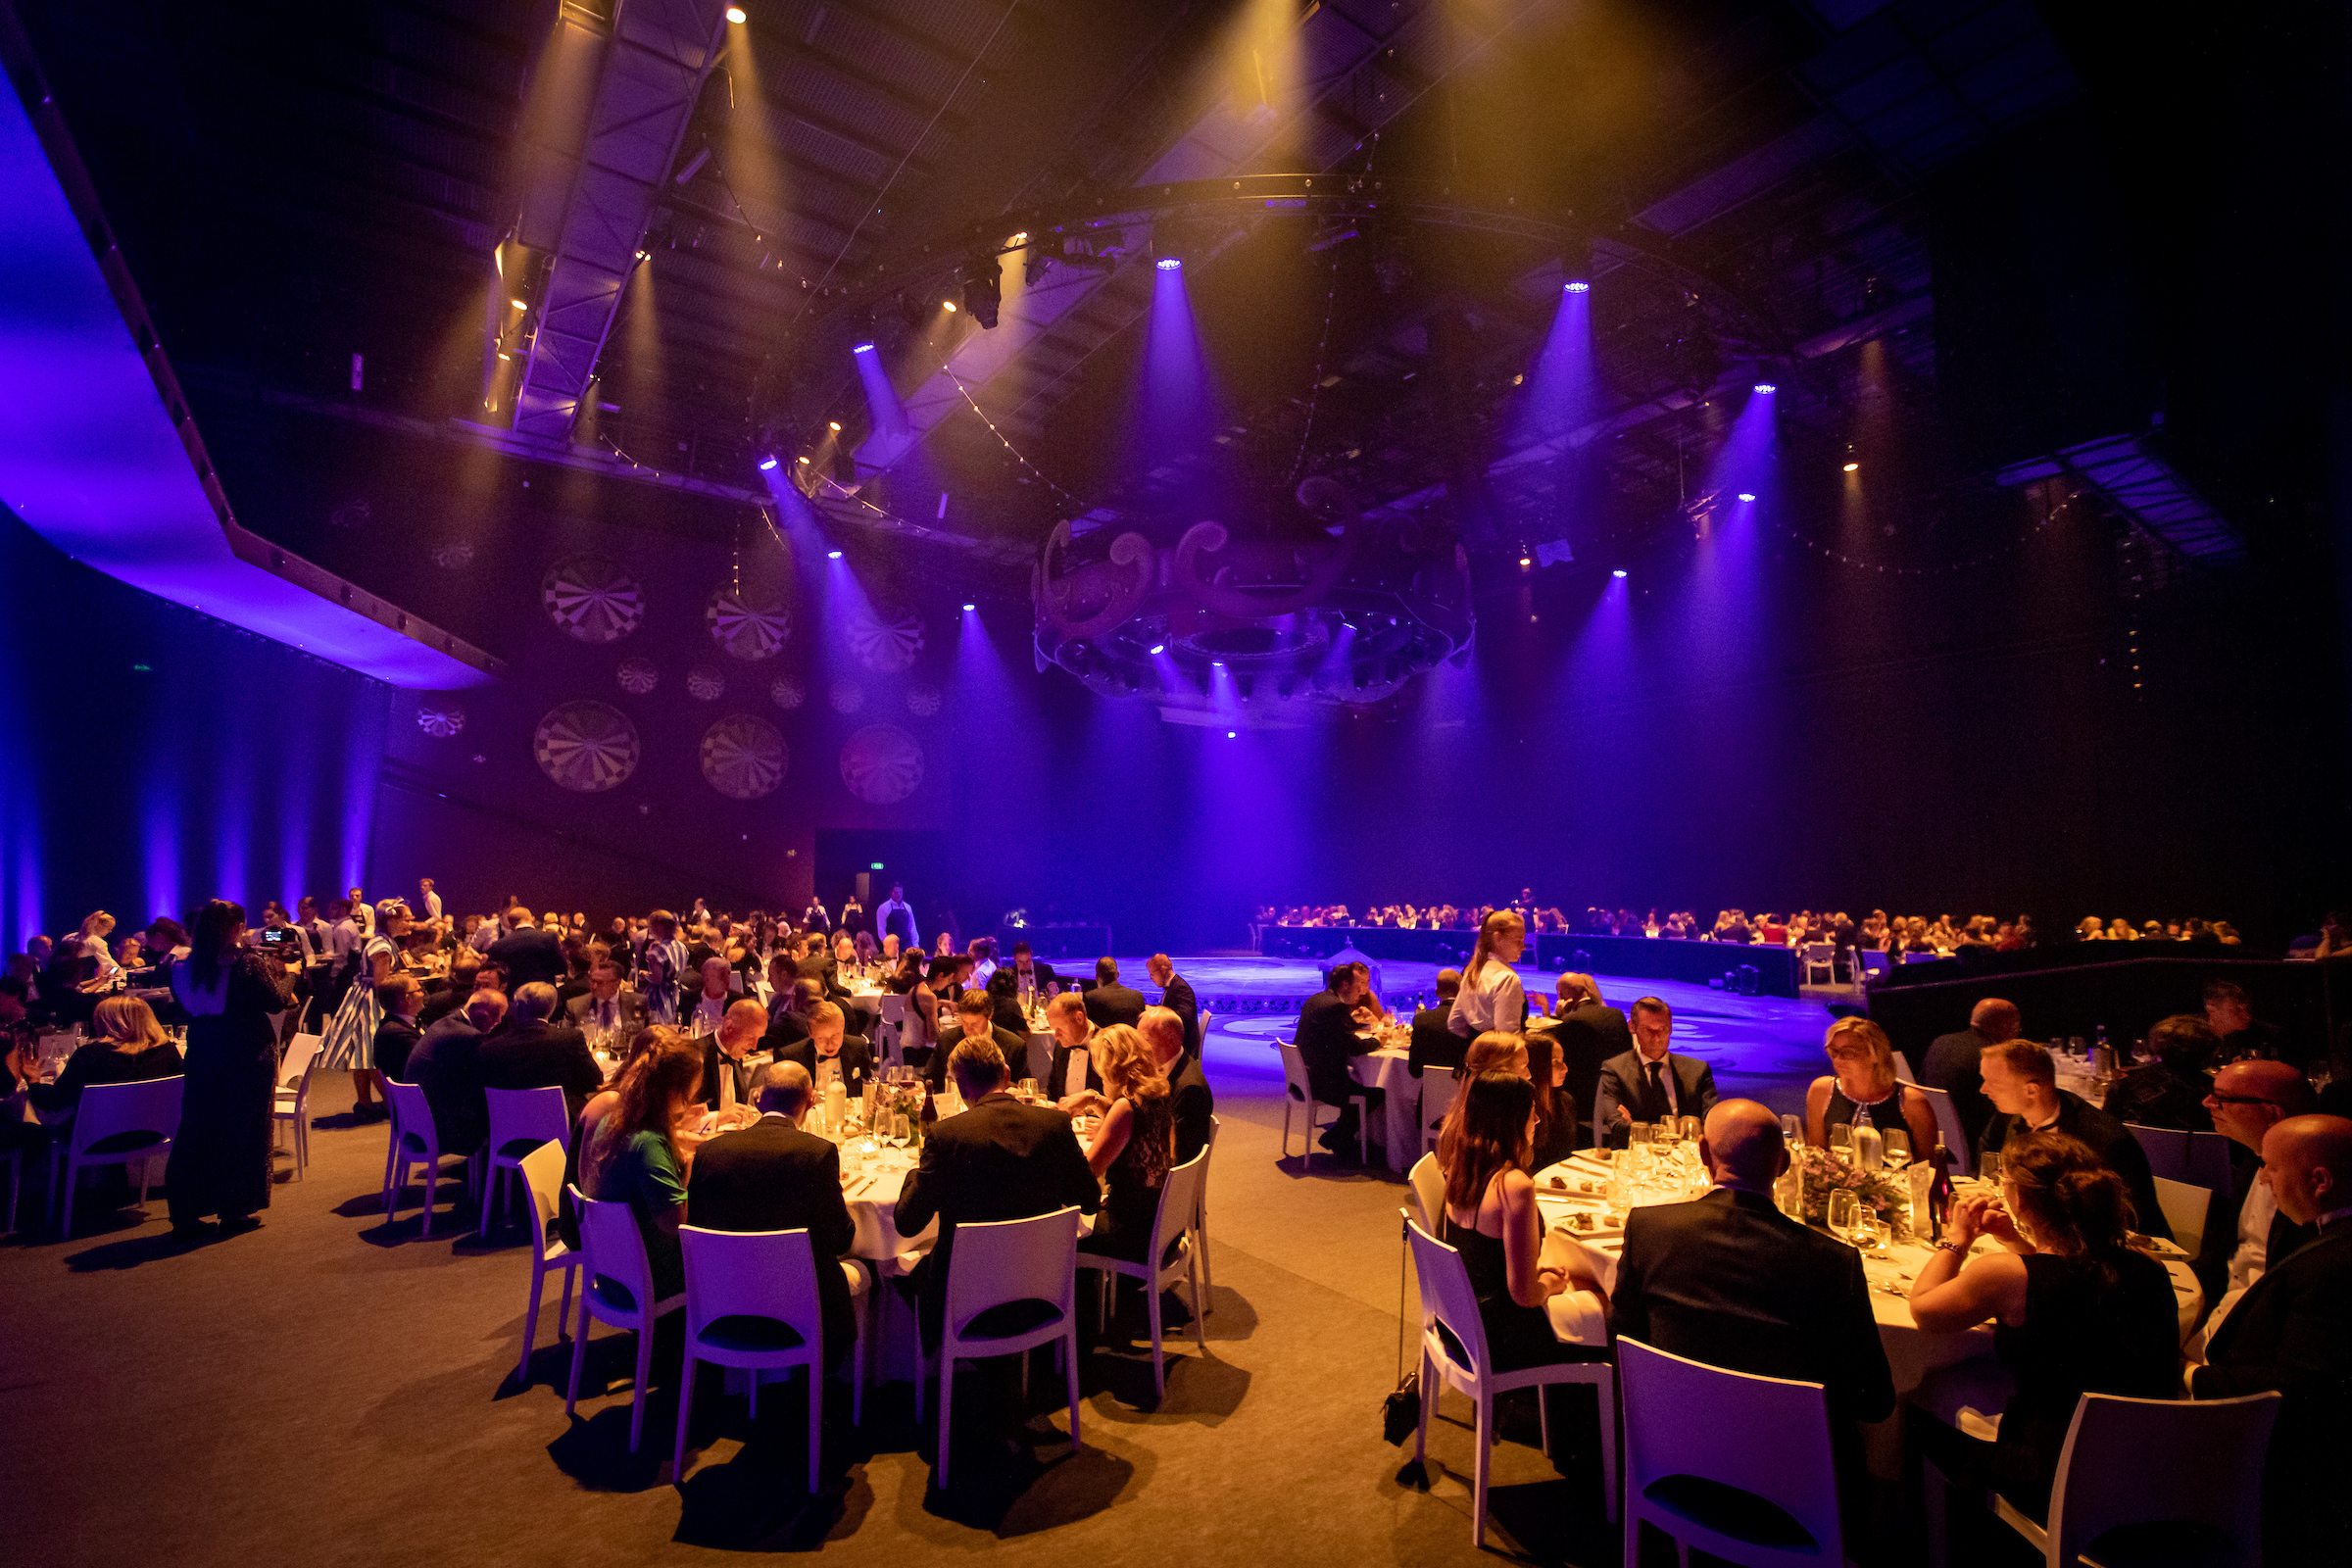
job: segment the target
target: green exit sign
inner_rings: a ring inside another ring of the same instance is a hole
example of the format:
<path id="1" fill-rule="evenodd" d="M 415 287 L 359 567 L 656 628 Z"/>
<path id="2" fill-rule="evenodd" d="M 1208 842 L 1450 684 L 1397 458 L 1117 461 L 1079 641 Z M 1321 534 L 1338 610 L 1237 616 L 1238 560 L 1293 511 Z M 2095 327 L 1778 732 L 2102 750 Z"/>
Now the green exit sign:
<path id="1" fill-rule="evenodd" d="M 870 870 L 879 871 L 885 868 L 884 862 L 870 862 Z"/>

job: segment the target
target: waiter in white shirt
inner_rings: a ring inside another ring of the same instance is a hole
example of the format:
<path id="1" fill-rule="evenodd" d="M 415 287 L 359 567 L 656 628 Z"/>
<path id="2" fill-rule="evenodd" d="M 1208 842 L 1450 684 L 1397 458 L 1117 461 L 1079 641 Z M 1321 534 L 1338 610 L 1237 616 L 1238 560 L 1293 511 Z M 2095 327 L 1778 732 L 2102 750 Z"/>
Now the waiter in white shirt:
<path id="1" fill-rule="evenodd" d="M 921 942 L 912 906 L 904 899 L 904 884 L 894 883 L 890 897 L 874 910 L 875 929 L 878 936 L 899 935 L 901 953 L 920 952 Z"/>
<path id="2" fill-rule="evenodd" d="M 443 904 L 436 891 L 433 879 L 426 877 L 419 880 L 420 901 L 427 919 L 437 931 L 442 928 L 443 921 Z"/>
<path id="3" fill-rule="evenodd" d="M 360 887 L 355 886 L 347 890 L 350 917 L 363 943 L 374 935 L 374 912 Z"/>

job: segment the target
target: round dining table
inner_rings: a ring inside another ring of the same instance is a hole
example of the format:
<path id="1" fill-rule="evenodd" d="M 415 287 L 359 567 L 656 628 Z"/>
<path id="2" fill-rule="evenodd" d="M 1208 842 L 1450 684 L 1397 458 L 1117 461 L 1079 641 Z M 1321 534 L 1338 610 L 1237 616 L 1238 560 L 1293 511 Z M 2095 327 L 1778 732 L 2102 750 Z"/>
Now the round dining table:
<path id="1" fill-rule="evenodd" d="M 1407 1170 L 1420 1153 L 1418 1111 L 1421 1080 L 1409 1072 L 1409 1052 L 1403 1044 L 1383 1045 L 1350 1058 L 1350 1074 L 1360 1086 L 1380 1089 L 1384 1095 L 1381 1129 L 1388 1167 L 1398 1172 Z"/>

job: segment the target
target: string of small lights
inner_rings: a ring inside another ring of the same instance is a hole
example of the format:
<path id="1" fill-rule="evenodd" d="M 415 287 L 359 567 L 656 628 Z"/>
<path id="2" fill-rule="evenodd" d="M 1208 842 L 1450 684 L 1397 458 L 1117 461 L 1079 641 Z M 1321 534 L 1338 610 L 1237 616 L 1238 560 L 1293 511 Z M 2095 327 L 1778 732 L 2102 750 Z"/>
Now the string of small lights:
<path id="1" fill-rule="evenodd" d="M 974 399 L 968 387 L 956 373 L 952 367 L 942 365 L 941 368 L 954 384 L 967 405 L 1010 456 L 1057 497 L 1079 512 L 1091 510 L 1091 506 L 1056 483 L 1015 447 L 994 420 L 989 417 Z"/>
<path id="2" fill-rule="evenodd" d="M 1891 564 L 1867 561 L 1823 544 L 1784 523 L 1781 530 L 1805 549 L 1844 565 L 1881 574 L 1923 578 L 1972 571 L 2014 555 L 2028 547 L 2033 539 L 2068 512 L 2079 497 L 2069 496 L 2048 507 L 2022 535 L 1996 548 L 1968 559 L 1927 566 Z"/>

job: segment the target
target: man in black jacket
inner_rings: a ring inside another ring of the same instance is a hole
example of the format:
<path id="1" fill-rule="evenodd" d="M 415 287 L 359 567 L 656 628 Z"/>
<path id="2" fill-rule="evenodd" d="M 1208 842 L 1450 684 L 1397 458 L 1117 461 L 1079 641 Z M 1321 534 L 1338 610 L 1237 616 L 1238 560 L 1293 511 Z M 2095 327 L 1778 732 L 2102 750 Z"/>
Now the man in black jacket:
<path id="1" fill-rule="evenodd" d="M 765 1068 L 756 1097 L 760 1118 L 746 1128 L 707 1140 L 696 1154 L 688 1187 L 688 1220 L 698 1228 L 729 1232 L 808 1231 L 822 1310 L 825 1362 L 837 1368 L 849 1354 L 857 1335 L 853 1298 L 867 1287 L 862 1267 L 846 1259 L 856 1231 L 842 1195 L 838 1147 L 801 1129 L 813 1099 L 813 1083 L 805 1066 L 785 1061 Z"/>
<path id="2" fill-rule="evenodd" d="M 1015 1034 L 995 1024 L 993 1001 L 984 990 L 967 989 L 956 999 L 956 1032 L 941 1036 L 923 1074 L 932 1095 L 943 1094 L 947 1083 L 947 1065 L 956 1046 L 967 1039 L 990 1039 L 1004 1060 L 1013 1079 L 1028 1077 L 1029 1041 L 1025 1034 Z"/>
<path id="3" fill-rule="evenodd" d="M 1984 1051 L 2018 1037 L 2023 1019 L 2017 1004 L 2002 999 L 1985 997 L 1974 1004 L 1968 1029 L 1937 1037 L 1930 1045 L 1920 1066 L 1920 1083 L 1950 1094 L 1954 1110 L 1974 1150 L 1995 1112 L 1983 1090 L 1982 1055 Z"/>
<path id="4" fill-rule="evenodd" d="M 433 1115 L 440 1150 L 444 1154 L 470 1155 L 486 1142 L 488 1129 L 479 1055 L 484 1037 L 503 1023 L 510 1003 L 502 992 L 476 989 L 460 1011 L 443 1018 L 425 1030 L 408 1061 L 409 1079 L 423 1091 Z"/>
<path id="5" fill-rule="evenodd" d="M 863 1037 L 846 1033 L 846 1016 L 839 1005 L 829 1001 L 818 1001 L 809 1008 L 808 1037 L 783 1046 L 776 1054 L 776 1060 L 798 1062 L 815 1081 L 824 1079 L 827 1069 L 840 1078 L 852 1100 L 862 1096 L 875 1067 L 870 1043 Z"/>
<path id="6" fill-rule="evenodd" d="M 939 1241 L 908 1277 L 907 1286 L 919 1298 L 919 1322 L 926 1351 L 936 1350 L 941 1341 L 947 1281 L 957 1225 L 1033 1217 L 1072 1205 L 1089 1214 L 1100 1207 L 1100 1189 L 1067 1116 L 1053 1107 L 1024 1105 L 1009 1095 L 1006 1064 L 992 1041 L 969 1039 L 955 1046 L 949 1067 L 968 1109 L 936 1123 L 922 1150 L 918 1167 L 907 1175 L 893 1214 L 899 1235 L 913 1238 L 938 1219 Z"/>
<path id="7" fill-rule="evenodd" d="M 717 1028 L 704 1038 L 705 1066 L 702 1081 L 702 1102 L 714 1110 L 729 1102 L 748 1109 L 751 1103 L 757 1066 L 749 1060 L 759 1048 L 767 1026 L 766 1008 L 755 999 L 739 998 L 724 1007 Z"/>
<path id="8" fill-rule="evenodd" d="M 1434 977 L 1438 1005 L 1414 1009 L 1408 1051 L 1408 1072 L 1418 1078 L 1429 1066 L 1448 1069 L 1458 1074 L 1464 1062 L 1469 1042 L 1452 1032 L 1448 1025 L 1452 1004 L 1458 995 L 1461 979 L 1458 969 L 1441 968 Z"/>
<path id="9" fill-rule="evenodd" d="M 1117 1022 L 1133 1027 L 1147 1004 L 1141 993 L 1119 983 L 1119 971 L 1115 959 L 1105 956 L 1098 959 L 1096 984 L 1085 993 L 1085 1008 L 1090 1019 L 1098 1030 Z"/>
<path id="10" fill-rule="evenodd" d="M 1137 1027 L 1170 1088 L 1176 1145 L 1174 1164 L 1187 1163 L 1208 1146 L 1212 1131 L 1213 1096 L 1199 1058 L 1185 1051 L 1182 1019 L 1173 1009 L 1155 1005 L 1147 1009 Z"/>
<path id="11" fill-rule="evenodd" d="M 1079 995 L 1065 991 L 1047 1004 L 1047 1022 L 1054 1041 L 1046 1081 L 1039 1087 L 1044 1098 L 1056 1103 L 1065 1113 L 1073 1114 L 1095 1107 L 1101 1099 L 1103 1085 L 1094 1066 L 1089 1046 L 1094 1030 Z"/>
<path id="12" fill-rule="evenodd" d="M 2055 1128 L 2082 1143 L 2123 1180 L 2133 1204 L 2136 1230 L 2169 1240 L 2171 1236 L 2144 1151 L 2130 1131 L 2114 1117 L 2055 1085 L 2055 1065 L 2046 1048 L 2022 1038 L 1989 1048 L 1982 1054 L 1983 1084 L 1996 1113 L 1978 1143 L 1977 1161 L 1981 1171 L 1985 1154 L 1998 1152 L 2008 1138 L 2024 1131 Z"/>
<path id="13" fill-rule="evenodd" d="M 1595 1115 L 1604 1143 L 1623 1148 L 1634 1122 L 1655 1123 L 1666 1116 L 1705 1118 L 1719 1100 L 1710 1066 L 1700 1059 L 1671 1052 L 1672 1011 L 1663 1000 L 1649 996 L 1634 1002 L 1630 1021 L 1637 1048 L 1603 1062 L 1594 1089 Z"/>
<path id="14" fill-rule="evenodd" d="M 1176 1013 L 1184 1027 L 1184 1050 L 1197 1058 L 1200 1053 L 1201 1043 L 1198 999 L 1191 982 L 1175 970 L 1171 959 L 1164 954 L 1154 954 L 1148 961 L 1148 971 L 1154 984 L 1161 988 L 1162 996 L 1158 1004 Z"/>
<path id="15" fill-rule="evenodd" d="M 1014 943 L 1011 967 L 1016 979 L 1016 995 L 1023 990 L 1035 997 L 1044 997 L 1049 986 L 1062 984 L 1062 977 L 1049 964 L 1035 959 L 1029 943 L 1023 941 Z"/>
<path id="16" fill-rule="evenodd" d="M 2208 1311 L 2218 1323 L 2231 1292 L 2242 1293 L 2261 1277 L 2268 1263 L 2285 1256 L 2309 1238 L 2309 1230 L 2293 1221 L 2278 1203 L 2274 1184 L 2263 1179 L 2263 1150 L 2270 1131 L 2285 1119 L 2306 1115 L 2316 1109 L 2312 1090 L 2299 1069 L 2276 1060 L 2247 1060 L 2224 1065 L 2214 1078 L 2206 1102 L 2217 1131 L 2232 1140 L 2230 1180 L 2210 1200 L 2194 1268 L 2204 1292 Z"/>
<path id="17" fill-rule="evenodd" d="M 478 1057 L 481 1082 L 486 1089 L 522 1089 L 555 1086 L 564 1090 L 567 1123 L 576 1124 L 586 1100 L 604 1086 L 604 1076 L 579 1030 L 552 1028 L 548 1021 L 558 1005 L 554 985 L 534 981 L 521 987 L 514 996 L 509 1009 L 511 1028 L 483 1042 Z"/>
<path id="18" fill-rule="evenodd" d="M 565 974 L 566 966 L 559 938 L 552 932 L 540 929 L 528 910 L 518 906 L 509 910 L 510 934 L 498 940 L 489 950 L 489 959 L 503 970 L 507 992 L 518 1000 L 523 986 L 542 981 L 553 987 Z"/>
<path id="19" fill-rule="evenodd" d="M 400 973 L 373 988 L 382 1015 L 373 1038 L 373 1058 L 377 1069 L 386 1081 L 414 1082 L 408 1075 L 408 1062 L 422 1034 L 416 1020 L 425 1003 L 422 988 L 415 976 Z"/>
<path id="20" fill-rule="evenodd" d="M 1562 1086 L 1579 1108 L 1595 1105 L 1601 1069 L 1606 1062 L 1636 1051 L 1633 1035 L 1625 1014 L 1604 1002 L 1596 980 L 1589 974 L 1562 973 L 1556 986 L 1559 1004 L 1548 1025 L 1566 1070 Z M 1574 1141 L 1575 1147 L 1584 1147 L 1590 1128 L 1580 1128 Z"/>
<path id="21" fill-rule="evenodd" d="M 1340 1107 L 1340 1116 L 1320 1138 L 1321 1147 L 1337 1155 L 1359 1150 L 1358 1116 L 1350 1096 L 1365 1096 L 1367 1111 L 1377 1108 L 1383 1099 L 1381 1090 L 1358 1087 L 1348 1071 L 1351 1058 L 1374 1048 L 1374 1041 L 1357 1036 L 1352 1009 L 1361 1001 L 1366 987 L 1365 972 L 1349 963 L 1340 963 L 1326 971 L 1327 989 L 1310 998 L 1301 1006 L 1296 1041 L 1315 1101 Z"/>

